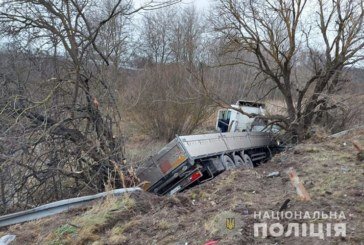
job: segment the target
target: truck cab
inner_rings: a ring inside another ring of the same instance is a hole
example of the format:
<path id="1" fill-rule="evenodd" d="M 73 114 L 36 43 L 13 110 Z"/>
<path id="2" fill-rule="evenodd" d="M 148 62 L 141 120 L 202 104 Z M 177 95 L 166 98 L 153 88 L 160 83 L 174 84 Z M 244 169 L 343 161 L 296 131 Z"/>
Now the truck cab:
<path id="1" fill-rule="evenodd" d="M 253 130 L 258 131 L 262 127 L 263 123 L 253 117 L 251 118 L 241 113 L 234 109 L 233 109 L 222 109 L 218 111 L 216 126 L 216 130 L 223 133 L 226 132 L 244 132 Z M 250 101 L 238 100 L 235 105 L 230 106 L 233 108 L 239 109 L 245 112 L 250 114 L 265 115 L 266 113 L 265 108 L 265 104 L 257 102 L 252 102 Z"/>

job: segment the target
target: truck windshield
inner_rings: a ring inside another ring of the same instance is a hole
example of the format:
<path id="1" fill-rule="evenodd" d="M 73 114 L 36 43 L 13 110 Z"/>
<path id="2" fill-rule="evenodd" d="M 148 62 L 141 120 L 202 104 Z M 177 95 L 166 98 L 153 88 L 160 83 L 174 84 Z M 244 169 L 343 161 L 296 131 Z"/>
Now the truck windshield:
<path id="1" fill-rule="evenodd" d="M 218 128 L 219 128 L 221 132 L 226 132 L 228 131 L 231 114 L 231 111 L 227 110 L 221 110 L 220 112 L 219 110 L 218 124 Z"/>

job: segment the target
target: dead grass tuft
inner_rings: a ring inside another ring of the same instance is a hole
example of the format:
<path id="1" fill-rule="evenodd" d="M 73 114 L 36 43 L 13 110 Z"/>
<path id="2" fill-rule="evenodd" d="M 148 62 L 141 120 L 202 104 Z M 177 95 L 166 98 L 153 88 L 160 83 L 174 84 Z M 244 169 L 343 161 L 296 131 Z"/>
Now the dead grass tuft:
<path id="1" fill-rule="evenodd" d="M 96 202 L 91 208 L 81 215 L 76 217 L 68 224 L 63 225 L 55 229 L 51 234 L 46 237 L 45 242 L 51 244 L 80 244 L 93 243 L 98 241 L 102 238 L 101 234 L 109 227 L 113 227 L 116 222 L 114 215 L 115 212 L 120 212 L 132 209 L 135 205 L 135 200 L 128 194 L 118 198 L 112 195 L 107 196 L 103 201 Z M 116 238 L 116 234 L 112 234 L 112 241 L 118 240 L 122 240 L 122 233 Z"/>
<path id="2" fill-rule="evenodd" d="M 164 219 L 160 220 L 157 224 L 157 228 L 161 230 L 166 230 L 170 228 L 170 223 Z"/>

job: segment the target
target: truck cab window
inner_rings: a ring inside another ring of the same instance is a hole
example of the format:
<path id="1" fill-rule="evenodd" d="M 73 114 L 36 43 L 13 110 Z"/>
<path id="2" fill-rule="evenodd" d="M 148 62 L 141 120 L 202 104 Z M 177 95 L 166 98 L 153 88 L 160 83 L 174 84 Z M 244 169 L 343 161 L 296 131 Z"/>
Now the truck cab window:
<path id="1" fill-rule="evenodd" d="M 226 111 L 220 111 L 221 115 L 220 113 L 218 124 L 218 128 L 220 129 L 220 132 L 227 132 L 228 130 L 231 114 L 231 111 L 224 110 Z"/>

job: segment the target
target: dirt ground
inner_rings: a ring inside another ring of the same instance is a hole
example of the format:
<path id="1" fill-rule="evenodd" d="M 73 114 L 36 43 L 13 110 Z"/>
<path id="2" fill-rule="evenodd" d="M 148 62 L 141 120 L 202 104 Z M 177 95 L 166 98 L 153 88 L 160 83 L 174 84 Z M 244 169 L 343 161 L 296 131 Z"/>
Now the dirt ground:
<path id="1" fill-rule="evenodd" d="M 338 138 L 320 136 L 277 155 L 270 161 L 254 169 L 238 169 L 226 172 L 212 180 L 171 197 L 161 197 L 142 192 L 128 195 L 118 199 L 111 196 L 89 207 L 77 209 L 70 212 L 20 225 L 16 225 L 0 231 L 0 236 L 6 234 L 15 234 L 17 238 L 13 244 L 176 244 L 182 245 L 203 244 L 209 241 L 216 241 L 220 244 L 364 244 L 364 163 L 357 159 L 356 152 L 351 142 L 355 140 L 364 146 L 364 130 L 358 130 Z M 318 237 L 287 236 L 275 237 L 271 235 L 265 238 L 254 236 L 254 223 L 264 223 L 270 224 L 280 222 L 286 229 L 289 223 L 325 224 L 329 222 L 346 224 L 346 237 L 328 237 L 326 233 L 323 240 Z M 276 212 L 280 210 L 296 212 L 309 212 L 312 217 L 305 219 L 288 219 L 276 220 L 263 217 L 254 217 L 254 212 Z M 294 168 L 311 197 L 311 201 L 301 201 L 292 185 L 286 172 L 290 167 Z M 312 215 L 314 211 L 325 212 L 343 212 L 346 216 L 339 219 L 324 219 Z M 234 218 L 235 226 L 231 230 L 227 229 L 226 222 L 227 218 Z M 267 177 L 268 173 L 279 171 L 279 176 Z"/>

